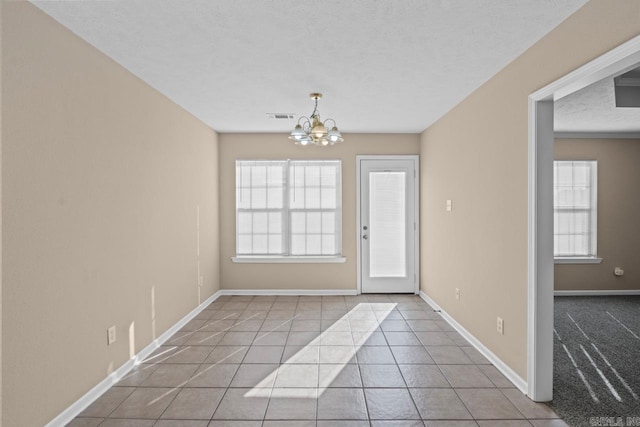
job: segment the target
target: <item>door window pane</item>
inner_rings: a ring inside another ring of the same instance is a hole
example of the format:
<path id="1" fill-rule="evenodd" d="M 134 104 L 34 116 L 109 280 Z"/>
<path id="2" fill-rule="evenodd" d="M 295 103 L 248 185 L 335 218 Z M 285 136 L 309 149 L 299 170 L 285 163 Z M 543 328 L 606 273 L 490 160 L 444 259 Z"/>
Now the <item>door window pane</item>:
<path id="1" fill-rule="evenodd" d="M 369 232 L 370 240 L 370 277 L 406 277 L 406 213 L 405 209 L 406 193 L 406 172 L 371 172 L 369 176 L 370 192 L 369 196 L 370 228 Z"/>

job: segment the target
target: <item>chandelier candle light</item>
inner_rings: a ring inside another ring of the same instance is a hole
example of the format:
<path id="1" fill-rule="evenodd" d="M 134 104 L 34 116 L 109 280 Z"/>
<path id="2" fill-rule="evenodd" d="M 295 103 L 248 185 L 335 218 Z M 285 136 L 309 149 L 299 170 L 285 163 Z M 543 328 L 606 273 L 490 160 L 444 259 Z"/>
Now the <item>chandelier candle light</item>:
<path id="1" fill-rule="evenodd" d="M 309 145 L 328 146 L 343 142 L 343 138 L 336 125 L 335 120 L 329 118 L 322 122 L 317 108 L 318 104 L 318 100 L 323 97 L 321 93 L 311 93 L 310 96 L 315 102 L 314 109 L 310 117 L 302 116 L 299 118 L 298 123 L 290 134 L 289 139 L 293 140 L 296 145 Z M 331 130 L 327 130 L 326 123 L 330 121 L 334 123 Z"/>

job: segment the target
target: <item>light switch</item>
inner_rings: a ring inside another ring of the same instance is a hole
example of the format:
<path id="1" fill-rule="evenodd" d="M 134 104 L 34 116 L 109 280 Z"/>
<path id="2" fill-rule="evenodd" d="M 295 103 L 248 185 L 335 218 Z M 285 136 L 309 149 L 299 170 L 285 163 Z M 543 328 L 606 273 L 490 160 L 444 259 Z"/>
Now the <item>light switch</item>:
<path id="1" fill-rule="evenodd" d="M 450 212 L 451 210 L 452 212 L 452 200 L 447 200 L 446 203 L 446 211 Z"/>

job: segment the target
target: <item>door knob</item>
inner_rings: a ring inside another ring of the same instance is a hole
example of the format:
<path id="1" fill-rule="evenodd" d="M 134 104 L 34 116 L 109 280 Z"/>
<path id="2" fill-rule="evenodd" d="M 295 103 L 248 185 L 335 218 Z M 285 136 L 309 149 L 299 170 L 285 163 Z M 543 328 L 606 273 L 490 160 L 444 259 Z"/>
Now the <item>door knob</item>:
<path id="1" fill-rule="evenodd" d="M 364 235 L 361 237 L 365 240 L 369 239 L 368 238 L 368 235 Z"/>

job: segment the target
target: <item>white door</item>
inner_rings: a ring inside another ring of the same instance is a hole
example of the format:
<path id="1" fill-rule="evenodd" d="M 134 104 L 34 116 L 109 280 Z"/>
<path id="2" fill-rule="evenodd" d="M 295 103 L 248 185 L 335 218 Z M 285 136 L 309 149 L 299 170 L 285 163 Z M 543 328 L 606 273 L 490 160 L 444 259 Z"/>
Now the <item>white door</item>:
<path id="1" fill-rule="evenodd" d="M 418 156 L 358 156 L 359 192 L 359 216 L 358 220 L 359 256 L 358 264 L 360 288 L 362 293 L 418 293 L 418 226 L 417 222 L 418 192 Z"/>

